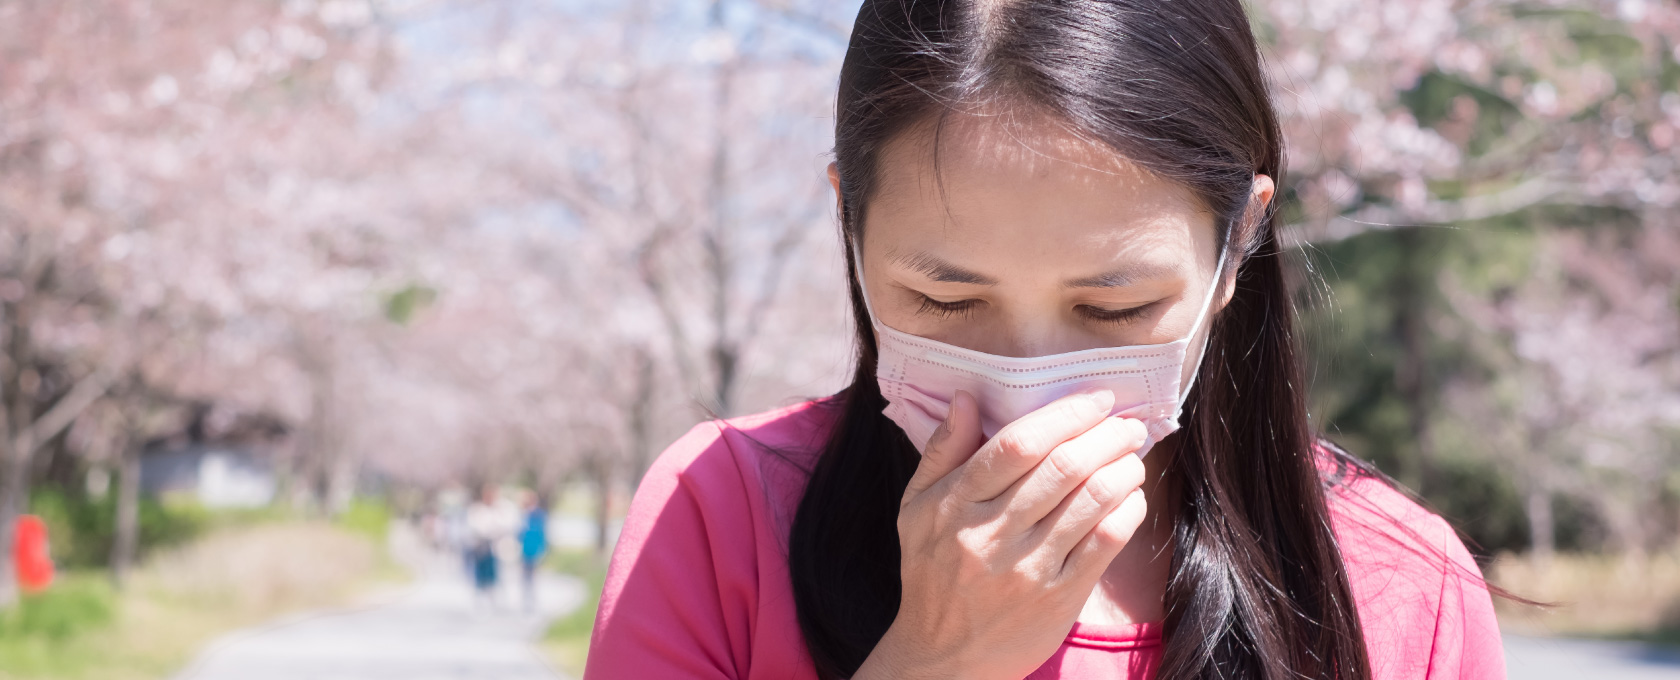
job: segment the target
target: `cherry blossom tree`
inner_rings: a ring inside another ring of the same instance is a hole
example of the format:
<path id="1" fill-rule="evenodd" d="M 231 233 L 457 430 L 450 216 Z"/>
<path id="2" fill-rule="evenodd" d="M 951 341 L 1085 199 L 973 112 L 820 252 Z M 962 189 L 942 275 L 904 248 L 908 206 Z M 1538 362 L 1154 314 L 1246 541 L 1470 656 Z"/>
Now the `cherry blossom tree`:
<path id="1" fill-rule="evenodd" d="M 291 115 L 320 102 L 314 82 L 337 94 L 353 61 L 371 59 L 379 51 L 342 20 L 346 2 L 319 7 L 265 3 L 87 2 L 8 3 L 0 7 L 0 43 L 11 55 L 0 69 L 0 173 L 7 188 L 0 205 L 0 287 L 6 291 L 1 319 L 7 350 L 0 371 L 0 396 L 8 408 L 0 439 L 5 466 L 0 485 L 0 543 L 7 543 L 12 519 L 27 497 L 29 461 L 39 447 L 118 382 L 137 380 L 161 343 L 182 341 L 198 330 L 215 328 L 243 303 L 236 271 L 223 250 L 203 248 L 235 219 L 249 216 L 230 187 L 280 130 L 316 130 L 329 114 Z M 0 606 L 14 597 L 8 561 L 0 561 Z"/>
<path id="2" fill-rule="evenodd" d="M 535 197 L 564 206 L 573 222 L 603 244 L 596 279 L 599 289 L 657 314 L 667 355 L 686 390 L 707 410 L 720 415 L 737 411 L 743 382 L 754 368 L 779 367 L 792 357 L 776 357 L 774 346 L 753 361 L 754 346 L 781 312 L 807 306 L 789 290 L 808 291 L 796 278 L 811 273 L 830 277 L 817 290 L 829 315 L 810 337 L 834 337 L 842 320 L 831 202 L 822 175 L 829 134 L 826 123 L 840 48 L 832 39 L 814 48 L 790 37 L 787 22 L 753 4 L 715 1 L 664 8 L 681 20 L 663 21 L 643 3 L 628 3 L 617 10 L 524 9 L 518 20 L 496 25 L 483 41 L 494 49 L 493 66 L 461 77 L 493 84 L 522 132 L 506 166 L 522 175 Z M 641 290 L 628 292 L 613 281 L 627 277 Z M 833 341 L 820 344 L 824 353 L 841 353 Z"/>
<path id="3" fill-rule="evenodd" d="M 796 0 L 592 1 L 68 0 L 0 3 L 0 517 L 1 546 L 46 449 L 116 468 L 128 535 L 112 558 L 119 574 L 132 560 L 138 460 L 146 442 L 229 412 L 267 423 L 291 503 L 328 512 L 343 508 L 368 476 L 419 488 L 516 478 L 549 491 L 570 475 L 589 479 L 604 502 L 639 478 L 659 448 L 694 422 L 833 392 L 848 372 L 849 315 L 826 166 L 834 82 L 856 4 Z M 1546 513 L 1556 493 L 1596 499 L 1623 549 L 1654 545 L 1662 532 L 1648 521 L 1673 454 L 1676 337 L 1674 212 L 1680 200 L 1680 7 L 1648 0 L 1378 4 L 1363 0 L 1275 0 L 1251 5 L 1288 138 L 1287 239 L 1305 252 L 1387 233 L 1401 252 L 1393 279 L 1365 293 L 1395 308 L 1385 339 L 1400 348 L 1391 373 L 1418 453 L 1400 475 L 1415 486 L 1427 479 L 1435 428 L 1490 421 L 1481 447 L 1524 485 L 1537 548 L 1549 544 Z M 1474 228 L 1497 221 L 1527 225 L 1536 245 L 1516 278 L 1473 282 L 1433 260 L 1429 227 Z M 1484 370 L 1443 376 L 1429 349 L 1445 341 L 1468 345 Z M 1565 224 L 1578 211 L 1612 216 L 1617 226 Z M 0 606 L 11 600 L 9 562 L 0 559 Z M 1443 313 L 1466 332 L 1446 338 Z"/>
<path id="4" fill-rule="evenodd" d="M 1513 287 L 1475 294 L 1466 283 L 1448 280 L 1453 307 L 1482 333 L 1477 349 L 1495 369 L 1480 380 L 1458 381 L 1449 393 L 1450 402 L 1479 424 L 1487 447 L 1517 474 L 1525 495 L 1535 559 L 1544 564 L 1554 551 L 1553 496 L 1567 494 L 1592 504 L 1609 527 L 1613 548 L 1638 554 L 1660 546 L 1666 518 L 1649 510 L 1659 506 L 1680 456 L 1672 440 L 1680 425 L 1680 312 L 1672 292 L 1680 288 L 1680 235 L 1670 222 L 1637 231 L 1630 237 L 1612 232 L 1562 232 L 1544 240 L 1533 257 L 1530 273 Z"/>

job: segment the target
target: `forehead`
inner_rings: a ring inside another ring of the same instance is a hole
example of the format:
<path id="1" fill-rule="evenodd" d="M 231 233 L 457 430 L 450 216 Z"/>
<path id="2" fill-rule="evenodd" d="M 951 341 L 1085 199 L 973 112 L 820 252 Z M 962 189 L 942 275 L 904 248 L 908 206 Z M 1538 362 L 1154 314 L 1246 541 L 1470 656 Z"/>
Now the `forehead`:
<path id="1" fill-rule="evenodd" d="M 1113 254 L 1119 251 L 1176 246 L 1188 253 L 1200 224 L 1211 233 L 1212 217 L 1186 187 L 1158 176 L 1101 143 L 1080 136 L 1052 118 L 1040 115 L 977 112 L 955 113 L 921 123 L 894 137 L 881 151 L 875 192 L 867 207 L 866 236 L 878 235 L 896 250 L 940 245 L 982 250 L 1009 247 L 1018 257 L 1050 250 L 1066 256 L 1079 249 L 1095 249 L 1086 255 Z"/>

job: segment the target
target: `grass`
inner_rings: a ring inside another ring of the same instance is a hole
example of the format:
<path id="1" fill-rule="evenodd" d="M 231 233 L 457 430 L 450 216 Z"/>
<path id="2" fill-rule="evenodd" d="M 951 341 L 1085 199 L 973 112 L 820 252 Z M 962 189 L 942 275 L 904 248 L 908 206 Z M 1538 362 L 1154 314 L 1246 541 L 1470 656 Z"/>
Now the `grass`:
<path id="1" fill-rule="evenodd" d="M 124 592 L 113 591 L 102 572 L 70 572 L 53 587 L 0 616 L 0 680 L 158 680 L 177 672 L 201 647 L 220 634 L 295 611 L 347 604 L 361 588 L 390 571 L 381 548 L 364 533 L 321 522 L 282 521 L 218 530 L 189 545 L 153 556 L 136 572 Z"/>
<path id="2" fill-rule="evenodd" d="M 391 521 L 391 513 L 389 507 L 384 503 L 368 499 L 355 498 L 337 518 L 337 523 L 341 527 L 361 534 L 382 545 L 387 537 Z"/>
<path id="3" fill-rule="evenodd" d="M 74 574 L 58 579 L 52 588 L 44 592 L 25 594 L 17 606 L 0 613 L 0 640 L 11 641 L 31 639 L 47 643 L 58 643 L 89 630 L 96 630 L 109 624 L 114 615 L 111 589 L 107 581 L 84 574 Z"/>
<path id="4" fill-rule="evenodd" d="M 606 571 L 605 560 L 590 549 L 566 549 L 552 552 L 545 558 L 545 566 L 580 579 L 585 583 L 587 590 L 586 600 L 573 612 L 551 624 L 539 645 L 542 652 L 553 665 L 574 677 L 582 675 Z"/>
<path id="5" fill-rule="evenodd" d="M 1520 596 L 1556 604 L 1551 607 L 1533 607 L 1495 599 L 1503 627 L 1523 634 L 1638 640 L 1669 645 L 1680 645 L 1680 549 L 1646 556 L 1579 554 L 1559 554 L 1547 568 L 1538 568 L 1523 556 L 1501 555 L 1487 572 L 1491 581 Z"/>

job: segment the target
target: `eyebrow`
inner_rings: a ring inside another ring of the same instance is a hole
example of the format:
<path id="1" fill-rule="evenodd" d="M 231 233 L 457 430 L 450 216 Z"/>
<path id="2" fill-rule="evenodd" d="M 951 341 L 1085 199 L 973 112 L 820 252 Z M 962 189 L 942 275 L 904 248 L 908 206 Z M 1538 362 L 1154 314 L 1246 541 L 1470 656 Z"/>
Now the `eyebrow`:
<path id="1" fill-rule="evenodd" d="M 1179 274 L 1178 268 L 1172 266 L 1150 262 L 1135 262 L 1098 275 L 1065 281 L 1063 285 L 1069 288 L 1113 288 L 1130 286 L 1142 281 L 1172 278 Z"/>
<path id="2" fill-rule="evenodd" d="M 892 259 L 895 263 L 922 274 L 935 281 L 942 282 L 990 286 L 998 283 L 997 279 L 963 268 L 927 253 L 920 252 Z"/>
<path id="3" fill-rule="evenodd" d="M 1064 281 L 1063 286 L 1069 288 L 1114 288 L 1130 286 L 1142 281 L 1155 280 L 1175 277 L 1180 273 L 1176 267 L 1152 262 L 1135 262 L 1098 275 Z M 998 284 L 998 279 L 963 268 L 923 251 L 891 259 L 894 263 L 920 273 L 935 281 L 942 282 L 989 286 Z"/>

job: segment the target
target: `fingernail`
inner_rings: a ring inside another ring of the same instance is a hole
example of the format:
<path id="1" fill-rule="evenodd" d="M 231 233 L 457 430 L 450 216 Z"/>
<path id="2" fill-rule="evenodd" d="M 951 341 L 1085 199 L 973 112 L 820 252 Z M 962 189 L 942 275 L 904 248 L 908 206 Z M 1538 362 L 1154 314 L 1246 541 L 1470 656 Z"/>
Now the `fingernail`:
<path id="1" fill-rule="evenodd" d="M 949 429 L 956 412 L 958 403 L 961 398 L 962 393 L 959 389 L 948 404 L 947 413 L 941 424 L 947 429 Z"/>

